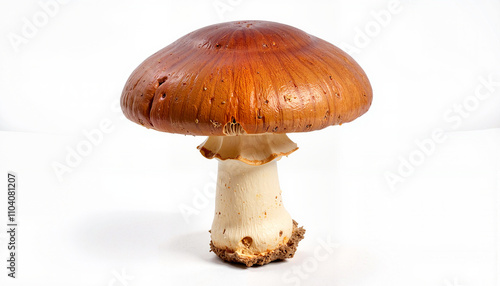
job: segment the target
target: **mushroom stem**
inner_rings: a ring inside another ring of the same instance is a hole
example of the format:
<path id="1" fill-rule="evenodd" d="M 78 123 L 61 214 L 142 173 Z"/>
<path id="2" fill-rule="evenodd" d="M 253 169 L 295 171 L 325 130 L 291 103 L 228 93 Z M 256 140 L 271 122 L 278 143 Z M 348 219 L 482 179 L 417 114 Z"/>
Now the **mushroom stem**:
<path id="1" fill-rule="evenodd" d="M 291 237 L 294 226 L 292 219 L 284 207 L 281 196 L 281 190 L 279 185 L 276 160 L 260 165 L 250 165 L 238 160 L 218 160 L 218 175 L 216 193 L 215 215 L 211 231 L 212 244 L 215 248 L 222 249 L 229 253 L 235 253 L 243 258 L 252 258 L 252 256 L 264 256 L 286 244 Z"/>

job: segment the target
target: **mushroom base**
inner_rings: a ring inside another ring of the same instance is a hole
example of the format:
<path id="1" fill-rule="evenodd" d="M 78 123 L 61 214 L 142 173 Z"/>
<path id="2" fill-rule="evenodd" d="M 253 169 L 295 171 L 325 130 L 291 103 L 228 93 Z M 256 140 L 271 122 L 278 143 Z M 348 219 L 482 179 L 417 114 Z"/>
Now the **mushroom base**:
<path id="1" fill-rule="evenodd" d="M 303 227 L 298 227 L 298 223 L 293 219 L 293 228 L 292 235 L 286 244 L 281 245 L 277 248 L 265 254 L 253 255 L 242 255 L 227 249 L 222 249 L 215 246 L 211 240 L 210 245 L 210 250 L 220 257 L 224 261 L 244 264 L 248 267 L 255 265 L 264 265 L 276 260 L 282 260 L 293 257 L 297 249 L 299 242 L 304 238 L 305 230 Z"/>

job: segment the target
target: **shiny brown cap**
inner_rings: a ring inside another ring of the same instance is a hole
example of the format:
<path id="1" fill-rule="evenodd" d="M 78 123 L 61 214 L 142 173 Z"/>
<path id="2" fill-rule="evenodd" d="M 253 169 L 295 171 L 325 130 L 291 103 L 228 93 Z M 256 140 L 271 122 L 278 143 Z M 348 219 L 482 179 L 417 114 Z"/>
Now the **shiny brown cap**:
<path id="1" fill-rule="evenodd" d="M 124 88 L 121 99 L 121 107 L 127 118 L 148 128 L 173 133 L 197 135 L 223 135 L 302 132 L 321 129 L 328 126 L 349 122 L 365 113 L 369 108 L 372 101 L 372 90 L 367 76 L 358 64 L 347 54 L 330 43 L 288 25 L 263 21 L 240 21 L 217 24 L 205 27 L 188 34 L 149 57 L 131 74 Z"/>

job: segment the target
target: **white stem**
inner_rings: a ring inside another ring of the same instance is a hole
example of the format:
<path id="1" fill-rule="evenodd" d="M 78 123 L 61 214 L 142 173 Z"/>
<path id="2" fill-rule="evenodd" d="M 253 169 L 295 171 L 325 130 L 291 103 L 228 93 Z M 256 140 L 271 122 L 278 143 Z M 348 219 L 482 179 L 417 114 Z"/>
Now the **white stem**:
<path id="1" fill-rule="evenodd" d="M 216 197 L 215 215 L 211 231 L 212 242 L 216 247 L 236 252 L 242 255 L 253 255 L 264 254 L 275 249 L 289 240 L 292 234 L 293 224 L 291 217 L 283 205 L 278 178 L 276 159 L 263 165 L 254 166 L 235 160 L 219 160 Z"/>

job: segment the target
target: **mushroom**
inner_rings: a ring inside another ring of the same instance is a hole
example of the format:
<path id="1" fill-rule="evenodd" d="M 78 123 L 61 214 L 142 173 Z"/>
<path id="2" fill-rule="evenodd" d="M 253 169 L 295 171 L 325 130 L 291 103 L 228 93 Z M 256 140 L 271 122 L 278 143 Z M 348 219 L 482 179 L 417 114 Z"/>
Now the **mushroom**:
<path id="1" fill-rule="evenodd" d="M 127 118 L 148 128 L 173 133 L 209 136 L 198 148 L 204 157 L 218 159 L 218 172 L 214 218 L 211 230 L 210 250 L 224 260 L 241 263 L 250 266 L 293 257 L 299 242 L 303 238 L 305 230 L 294 221 L 283 205 L 277 171 L 277 160 L 297 150 L 297 145 L 288 138 L 286 133 L 311 131 L 352 121 L 366 112 L 371 105 L 372 91 L 368 78 L 359 65 L 347 54 L 330 43 L 287 25 L 264 21 L 237 21 L 207 26 L 186 35 L 152 55 L 136 68 L 127 81 L 121 97 L 121 107 Z"/>

